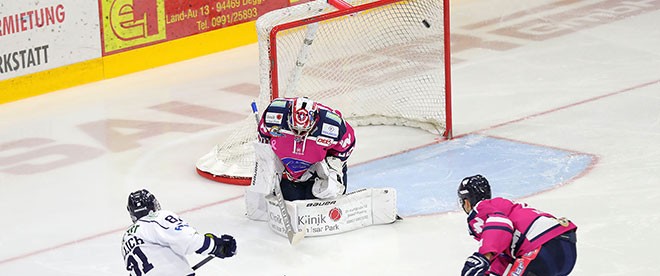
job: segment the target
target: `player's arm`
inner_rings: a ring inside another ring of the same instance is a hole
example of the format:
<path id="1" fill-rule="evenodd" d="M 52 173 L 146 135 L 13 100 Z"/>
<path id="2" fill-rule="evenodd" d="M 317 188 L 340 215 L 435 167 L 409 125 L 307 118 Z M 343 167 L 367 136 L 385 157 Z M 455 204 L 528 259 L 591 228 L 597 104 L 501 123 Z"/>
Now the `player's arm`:
<path id="1" fill-rule="evenodd" d="M 352 127 L 349 123 L 342 119 L 341 120 L 339 126 L 338 136 L 339 138 L 338 142 L 330 149 L 328 151 L 328 157 L 335 157 L 339 159 L 344 162 L 349 158 L 351 154 L 356 143 L 356 139 L 354 131 Z"/>
<path id="2" fill-rule="evenodd" d="M 269 193 L 272 189 L 274 185 L 271 181 L 274 175 L 280 173 L 285 169 L 274 149 L 269 144 L 270 138 L 281 137 L 285 135 L 281 131 L 286 129 L 287 121 L 287 116 L 289 116 L 288 100 L 284 98 L 277 98 L 270 103 L 263 113 L 259 123 L 258 128 L 260 143 L 255 144 L 255 152 L 258 172 L 255 172 L 257 178 L 260 178 L 259 184 L 268 184 L 258 188 L 261 193 Z M 255 181 L 252 182 L 252 189 L 255 185 Z M 260 180 L 266 180 L 265 182 Z"/>
<path id="3" fill-rule="evenodd" d="M 262 117 L 262 119 L 259 123 L 258 127 L 259 141 L 263 143 L 268 143 L 268 142 L 272 136 L 268 128 L 264 123 Z"/>
<path id="4" fill-rule="evenodd" d="M 316 171 L 319 176 L 312 189 L 312 193 L 318 198 L 324 199 L 336 197 L 345 193 L 346 189 L 346 180 L 345 173 L 347 169 L 347 160 L 353 150 L 355 143 L 355 135 L 353 129 L 340 117 L 333 113 L 327 113 L 328 120 L 333 121 L 337 123 L 338 129 L 336 136 L 338 140 L 327 152 L 326 158 L 319 163 Z M 324 133 L 331 136 L 336 133 Z"/>
<path id="5" fill-rule="evenodd" d="M 345 179 L 344 174 L 347 168 L 347 160 L 351 155 L 355 145 L 356 141 L 354 130 L 347 122 L 342 119 L 339 125 L 339 140 L 332 148 L 328 150 L 325 160 L 329 170 L 334 173 L 334 174 L 343 185 L 347 183 L 343 183 Z"/>
<path id="6" fill-rule="evenodd" d="M 286 117 L 289 112 L 287 108 L 287 100 L 283 98 L 277 98 L 270 103 L 265 109 L 259 121 L 258 126 L 258 131 L 259 135 L 262 140 L 269 140 L 271 137 L 281 135 L 279 132 L 280 130 L 286 122 Z"/>
<path id="7" fill-rule="evenodd" d="M 514 260 L 509 256 L 503 253 L 499 254 L 488 253 L 484 256 L 490 260 L 489 275 L 504 275 L 507 268 Z"/>
<path id="8" fill-rule="evenodd" d="M 259 136 L 261 140 L 262 141 L 268 141 L 272 136 L 270 133 L 269 127 L 266 124 L 265 118 L 268 113 L 268 108 L 266 108 L 266 110 L 262 115 L 258 123 L 258 127 L 257 128 Z"/>
<path id="9" fill-rule="evenodd" d="M 481 235 L 481 246 L 478 251 L 483 255 L 490 254 L 490 260 L 497 254 L 504 252 L 511 244 L 514 231 L 513 224 L 508 217 L 501 213 L 493 213 L 488 216 L 483 226 L 483 231 Z"/>
<path id="10" fill-rule="evenodd" d="M 511 260 L 507 259 L 505 255 L 500 253 L 505 251 L 511 242 L 513 234 L 513 225 L 509 218 L 502 213 L 492 210 L 493 206 L 479 206 L 475 208 L 484 209 L 483 212 L 476 210 L 470 214 L 470 234 L 480 241 L 481 245 L 478 251 L 469 256 L 466 261 L 461 275 L 465 276 L 482 275 L 487 272 L 493 275 L 500 275 L 505 272 L 506 267 Z M 483 213 L 488 213 L 484 217 Z"/>
<path id="11" fill-rule="evenodd" d="M 312 193 L 316 198 L 323 199 L 335 198 L 345 193 L 346 189 L 344 173 L 346 164 L 338 158 L 332 156 L 328 156 L 314 166 L 317 177 L 312 187 Z"/>
<path id="12" fill-rule="evenodd" d="M 232 236 L 226 235 L 218 237 L 213 234 L 209 233 L 203 235 L 173 212 L 165 211 L 160 211 L 164 214 L 160 214 L 155 222 L 158 226 L 154 228 L 154 236 L 158 244 L 166 245 L 179 254 L 184 256 L 192 253 L 213 255 L 222 258 L 234 256 L 236 249 L 236 243 Z"/>
<path id="13" fill-rule="evenodd" d="M 511 258 L 503 254 L 495 254 L 491 252 L 484 254 L 478 253 L 480 252 L 476 252 L 467 258 L 462 271 L 462 276 L 476 276 L 487 275 L 502 276 L 508 266 L 512 261 Z"/>

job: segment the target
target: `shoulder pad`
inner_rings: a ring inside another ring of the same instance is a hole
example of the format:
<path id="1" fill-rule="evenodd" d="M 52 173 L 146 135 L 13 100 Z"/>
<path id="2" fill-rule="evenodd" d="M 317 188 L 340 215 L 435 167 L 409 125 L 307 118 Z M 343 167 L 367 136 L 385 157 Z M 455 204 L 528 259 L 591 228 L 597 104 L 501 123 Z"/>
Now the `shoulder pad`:
<path id="1" fill-rule="evenodd" d="M 287 103 L 287 101 L 285 99 L 279 98 L 271 102 L 270 106 L 273 107 L 278 107 L 285 108 Z"/>
<path id="2" fill-rule="evenodd" d="M 271 112 L 267 111 L 265 114 L 264 121 L 268 126 L 277 125 L 281 125 L 284 117 L 284 113 L 278 112 Z"/>
<path id="3" fill-rule="evenodd" d="M 329 119 L 328 120 L 336 122 L 337 124 L 341 124 L 342 120 L 342 118 L 340 116 L 333 112 L 329 111 L 328 110 L 325 114 L 325 118 Z"/>
<path id="4" fill-rule="evenodd" d="M 321 135 L 332 138 L 334 140 L 339 140 L 341 131 L 339 126 L 328 123 L 323 123 L 321 127 Z"/>

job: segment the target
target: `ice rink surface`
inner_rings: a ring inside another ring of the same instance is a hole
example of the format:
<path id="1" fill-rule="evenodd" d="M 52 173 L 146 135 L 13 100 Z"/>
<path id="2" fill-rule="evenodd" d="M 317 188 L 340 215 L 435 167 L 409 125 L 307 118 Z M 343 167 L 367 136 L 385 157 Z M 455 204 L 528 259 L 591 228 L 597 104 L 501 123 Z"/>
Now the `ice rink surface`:
<path id="1" fill-rule="evenodd" d="M 201 232 L 229 233 L 238 239 L 238 255 L 230 259 L 211 261 L 197 271 L 197 275 L 458 275 L 466 257 L 479 246 L 467 235 L 465 214 L 452 207 L 447 211 L 430 211 L 405 216 L 404 220 L 390 225 L 373 226 L 339 235 L 307 238 L 294 248 L 263 224 L 244 218 L 243 187 L 214 183 L 195 174 L 195 161 L 228 136 L 236 122 L 250 115 L 249 103 L 258 92 L 258 61 L 256 44 L 208 56 L 2 105 L 0 112 L 0 211 L 4 220 L 0 232 L 0 275 L 126 275 L 120 249 L 121 235 L 130 222 L 125 206 L 128 193 L 142 187 L 152 190 L 165 209 L 178 212 Z M 537 167 L 503 167 L 498 158 L 489 154 L 473 155 L 457 169 L 438 161 L 437 192 L 453 195 L 459 179 L 470 173 L 487 173 L 495 191 L 556 215 L 568 217 L 578 225 L 578 262 L 572 275 L 652 275 L 660 273 L 656 248 L 660 246 L 658 201 L 660 197 L 660 8 L 660 1 L 645 0 L 525 1 L 463 0 L 452 3 L 452 71 L 455 143 L 479 137 L 550 149 L 588 157 L 580 169 L 550 186 L 525 193 L 502 191 L 503 184 L 536 179 Z M 358 127 L 359 144 L 348 164 L 355 170 L 387 161 L 412 148 L 426 152 L 448 143 L 427 132 L 393 127 Z M 400 191 L 418 189 L 419 180 L 435 171 L 430 161 L 410 177 L 391 179 Z M 401 176 L 418 167 L 413 165 L 380 167 Z M 409 207 L 417 203 L 414 196 L 399 198 L 399 206 Z M 563 163 L 540 151 L 537 160 Z M 467 144 L 460 150 L 470 155 L 476 149 Z M 204 258 L 193 254 L 191 265 Z"/>

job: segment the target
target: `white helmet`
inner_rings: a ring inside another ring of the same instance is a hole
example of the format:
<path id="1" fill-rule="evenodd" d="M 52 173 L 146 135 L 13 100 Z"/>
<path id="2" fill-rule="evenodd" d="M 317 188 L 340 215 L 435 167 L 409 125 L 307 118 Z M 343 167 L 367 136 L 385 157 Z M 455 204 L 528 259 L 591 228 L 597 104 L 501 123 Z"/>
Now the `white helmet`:
<path id="1" fill-rule="evenodd" d="M 297 135 L 306 135 L 313 127 L 318 117 L 318 107 L 317 103 L 305 97 L 299 97 L 294 99 L 291 105 L 291 112 L 288 121 L 289 128 Z"/>

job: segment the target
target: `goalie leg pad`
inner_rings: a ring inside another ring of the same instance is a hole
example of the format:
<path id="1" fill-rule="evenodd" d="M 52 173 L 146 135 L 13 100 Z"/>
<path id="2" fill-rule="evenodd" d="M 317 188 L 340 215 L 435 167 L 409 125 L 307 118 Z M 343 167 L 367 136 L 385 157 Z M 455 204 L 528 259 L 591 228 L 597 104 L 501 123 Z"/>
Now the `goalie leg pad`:
<path id="1" fill-rule="evenodd" d="M 267 220 L 268 206 L 265 197 L 273 192 L 276 183 L 280 181 L 284 167 L 279 159 L 272 150 L 269 144 L 255 142 L 254 144 L 256 165 L 255 163 L 255 173 L 252 179 L 251 185 L 247 188 L 245 193 L 246 207 L 246 214 L 250 219 L 257 220 Z"/>
<path id="2" fill-rule="evenodd" d="M 254 191 L 259 193 L 266 194 L 271 193 L 276 183 L 280 182 L 284 166 L 280 160 L 273 151 L 269 144 L 254 142 L 255 156 L 255 171 L 250 188 Z"/>
<path id="3" fill-rule="evenodd" d="M 394 222 L 397 218 L 396 195 L 396 190 L 392 188 L 385 189 L 372 189 L 372 204 L 373 224 L 386 224 Z"/>
<path id="4" fill-rule="evenodd" d="M 317 199 L 309 200 L 286 201 L 294 228 L 306 232 L 306 236 L 321 236 L 341 233 L 376 224 L 387 224 L 396 221 L 397 214 L 396 205 L 396 191 L 392 188 L 377 188 L 375 189 L 361 189 L 336 198 L 321 200 Z M 275 199 L 269 196 L 268 201 L 269 225 L 272 230 L 283 235 L 281 218 L 278 216 L 279 212 Z"/>
<path id="5" fill-rule="evenodd" d="M 268 221 L 268 203 L 265 198 L 267 195 L 250 190 L 249 187 L 245 191 L 245 195 L 244 195 L 246 206 L 246 215 L 249 219 L 261 221 Z"/>
<path id="6" fill-rule="evenodd" d="M 265 199 L 267 203 L 267 213 L 266 215 L 269 226 L 273 231 L 282 236 L 287 237 L 287 232 L 283 216 L 279 206 L 276 196 L 271 194 L 266 196 Z M 290 217 L 291 223 L 293 229 L 297 229 L 297 232 L 304 231 L 298 227 L 297 218 L 297 206 L 290 201 L 284 200 L 283 203 Z"/>

